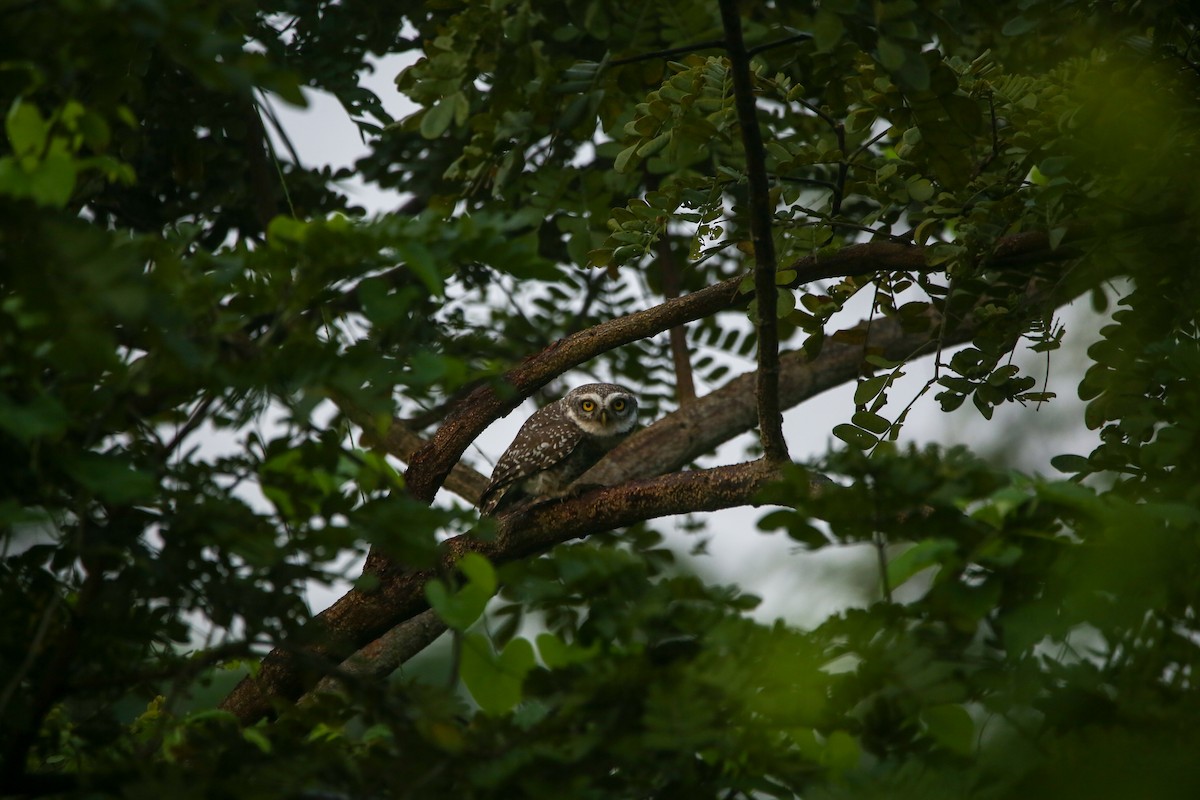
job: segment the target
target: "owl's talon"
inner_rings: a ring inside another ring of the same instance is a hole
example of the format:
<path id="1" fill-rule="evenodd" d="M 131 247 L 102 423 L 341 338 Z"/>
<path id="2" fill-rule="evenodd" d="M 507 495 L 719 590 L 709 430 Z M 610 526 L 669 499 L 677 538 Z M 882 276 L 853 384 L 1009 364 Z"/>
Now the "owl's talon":
<path id="1" fill-rule="evenodd" d="M 572 499 L 577 498 L 592 491 L 607 488 L 604 484 L 591 482 L 585 483 L 578 483 L 578 482 L 569 486 L 563 496 L 563 499 Z"/>

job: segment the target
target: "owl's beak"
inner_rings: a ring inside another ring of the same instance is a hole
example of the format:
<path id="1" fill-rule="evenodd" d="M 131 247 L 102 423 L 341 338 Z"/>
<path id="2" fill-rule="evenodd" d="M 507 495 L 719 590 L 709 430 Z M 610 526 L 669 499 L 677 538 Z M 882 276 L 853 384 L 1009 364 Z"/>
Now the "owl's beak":
<path id="1" fill-rule="evenodd" d="M 608 424 L 608 409 L 602 409 L 599 414 L 600 420 L 603 426 Z"/>

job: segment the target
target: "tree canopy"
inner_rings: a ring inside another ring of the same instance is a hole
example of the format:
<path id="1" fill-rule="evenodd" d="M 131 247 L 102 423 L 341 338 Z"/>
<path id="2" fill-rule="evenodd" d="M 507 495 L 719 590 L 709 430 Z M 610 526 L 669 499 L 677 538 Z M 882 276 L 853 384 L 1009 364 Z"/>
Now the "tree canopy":
<path id="1" fill-rule="evenodd" d="M 760 0 L 448 0 L 382 3 L 365 0 L 0 0 L 0 532 L 0 793 L 40 797 L 1195 797 L 1200 789 L 1200 474 L 1200 280 L 1200 15 L 1183 2 Z M 474 507 L 489 467 L 468 449 L 485 428 L 526 401 L 558 397 L 578 376 L 617 381 L 638 392 L 646 424 L 588 473 L 575 495 L 481 520 Z M 667 546 L 655 519 L 757 506 L 757 528 L 709 534 L 787 537 L 804 552 L 866 546 L 876 555 L 869 601 L 807 627 L 753 616 L 761 587 L 708 582 Z M 904 426 L 913 407 L 991 416 L 1002 405 L 1055 403 L 1041 368 L 1029 374 L 1016 353 L 1051 355 L 1073 336 L 1096 337 L 1077 389 L 1099 446 L 1053 459 L 1054 475 L 1020 472 L 963 447 L 913 446 Z M 275 112 L 310 90 L 336 97 L 370 149 L 351 169 L 305 166 Z M 838 385 L 854 389 L 837 418 L 809 420 L 837 444 L 811 463 L 794 459 L 781 414 Z M 410 54 L 394 85 L 418 110 L 397 120 L 362 79 L 378 56 Z M 352 176 L 403 196 L 388 213 L 365 213 L 342 188 Z M 1100 332 L 1065 331 L 1060 309 L 1081 298 L 1106 315 Z M 307 591 L 345 578 L 346 595 L 314 614 Z M 755 431 L 743 462 L 714 463 L 716 447 Z M 933 361 L 931 379 L 906 396 L 896 382 L 918 362 Z"/>

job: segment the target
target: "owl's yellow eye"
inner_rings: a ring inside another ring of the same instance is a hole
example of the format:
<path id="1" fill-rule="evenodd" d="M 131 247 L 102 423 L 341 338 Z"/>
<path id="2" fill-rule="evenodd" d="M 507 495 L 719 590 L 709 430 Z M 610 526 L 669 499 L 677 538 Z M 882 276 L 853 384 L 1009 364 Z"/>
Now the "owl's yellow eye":
<path id="1" fill-rule="evenodd" d="M 596 405 L 594 401 L 590 400 L 585 400 L 581 403 L 581 407 L 584 412 L 589 413 L 595 409 Z"/>
<path id="2" fill-rule="evenodd" d="M 614 411 L 618 412 L 622 412 L 625 408 L 626 404 L 623 399 L 617 399 L 612 402 L 611 406 Z"/>

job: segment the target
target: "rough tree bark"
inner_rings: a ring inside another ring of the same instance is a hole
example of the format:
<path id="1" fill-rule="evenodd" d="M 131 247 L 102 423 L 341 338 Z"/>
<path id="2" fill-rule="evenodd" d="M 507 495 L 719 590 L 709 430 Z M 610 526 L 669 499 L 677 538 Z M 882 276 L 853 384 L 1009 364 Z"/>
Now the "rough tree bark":
<path id="1" fill-rule="evenodd" d="M 744 416 L 728 411 L 741 408 L 740 397 L 754 396 L 765 461 L 775 465 L 788 459 L 782 429 L 777 321 L 774 313 L 777 275 L 771 227 L 768 182 L 750 72 L 750 52 L 745 48 L 735 0 L 720 0 L 725 47 L 730 56 L 737 111 L 745 149 L 750 203 L 750 226 L 755 247 L 754 294 L 740 292 L 741 276 L 568 336 L 526 360 L 504 376 L 507 392 L 496 385 L 481 385 L 452 406 L 434 437 L 424 443 L 398 424 L 385 434 L 386 446 L 412 453 L 405 479 L 408 494 L 428 504 L 448 478 L 459 492 L 475 493 L 479 476 L 461 468 L 451 476 L 465 450 L 483 429 L 557 375 L 604 352 L 758 298 L 758 369 L 751 376 L 755 391 L 747 392 L 745 375 L 725 388 L 727 425 L 705 427 L 733 434 L 748 425 Z M 461 536 L 444 543 L 441 568 L 450 570 L 461 553 L 474 548 L 498 562 L 542 551 L 559 541 L 663 515 L 748 503 L 770 468 L 742 466 L 670 475 L 603 491 L 603 503 L 586 497 L 520 515 L 519 536 L 508 518 L 499 521 L 503 534 L 491 543 Z M 423 585 L 433 573 L 401 569 L 373 550 L 363 572 L 377 576 L 380 585 L 373 592 L 352 591 L 316 618 L 305 633 L 306 647 L 278 648 L 266 657 L 256 678 L 243 681 L 222 703 L 246 722 L 269 712 L 269 697 L 292 701 L 349 654 L 424 611 Z M 847 246 L 835 254 L 805 258 L 794 264 L 794 287 L 819 279 L 891 271 L 926 272 L 926 250 L 890 241 Z M 670 435 L 676 446 L 664 448 L 675 468 L 717 444 L 683 423 Z M 999 242 L 992 259 L 1052 257 L 1046 235 L 1018 235 Z M 832 372 L 841 381 L 854 379 L 858 369 L 851 354 L 843 353 L 846 362 Z M 621 452 L 641 451 L 652 434 L 648 432 Z M 805 390 L 790 386 L 799 401 Z M 702 406 L 696 401 L 680 412 Z M 910 342 L 912 352 L 923 345 Z"/>
<path id="2" fill-rule="evenodd" d="M 751 371 L 733 380 L 720 389 L 688 403 L 634 434 L 581 478 L 583 485 L 613 486 L 628 481 L 674 472 L 756 425 L 757 405 L 754 401 L 755 372 Z M 862 371 L 863 346 L 829 342 L 816 360 L 799 351 L 783 354 L 780 363 L 780 405 L 788 409 L 824 391 L 854 380 Z M 434 640 L 445 628 L 429 610 L 405 621 L 359 650 L 338 667 L 337 676 L 356 678 L 380 678 L 389 674 Z M 885 358 L 901 361 L 932 351 L 937 345 L 950 346 L 969 340 L 974 326 L 961 326 L 935 341 L 928 332 L 905 331 L 895 320 L 875 322 L 868 345 Z M 467 500 L 476 503 L 480 492 L 472 487 L 487 482 L 484 476 L 462 463 L 456 465 L 445 485 Z M 405 431 L 400 437 L 389 434 L 384 440 L 390 454 L 405 461 L 416 448 L 412 440 L 421 441 L 398 420 L 392 429 Z M 323 679 L 313 692 L 335 690 L 338 680 L 333 676 Z M 940 325 L 939 317 L 930 313 L 930 332 Z"/>
<path id="3" fill-rule="evenodd" d="M 471 442 L 491 423 L 515 409 L 524 399 L 558 375 L 612 349 L 748 302 L 755 295 L 738 291 L 743 278 L 739 276 L 644 310 L 605 322 L 565 338 L 522 362 L 503 376 L 504 392 L 492 384 L 477 387 L 451 408 L 437 432 L 413 457 L 406 475 L 407 489 L 413 497 L 429 503 Z M 889 242 L 873 242 L 848 246 L 833 254 L 807 256 L 784 268 L 797 273 L 787 287 L 795 288 L 817 280 L 885 272 L 937 272 L 939 267 L 926 265 L 927 247 Z M 1010 235 L 998 240 L 989 261 L 994 265 L 1035 264 L 1068 257 L 1062 245 L 1054 252 L 1045 233 L 1030 232 Z"/>
<path id="4" fill-rule="evenodd" d="M 307 647 L 279 648 L 267 656 L 258 675 L 239 684 L 221 705 L 248 723 L 272 712 L 272 699 L 288 704 L 358 649 L 426 609 L 422 586 L 433 573 L 399 570 L 379 558 L 374 566 L 381 585 L 371 593 L 353 590 L 314 620 Z M 512 534 L 518 523 L 503 519 L 507 534 L 487 543 L 457 537 L 444 544 L 443 565 L 449 569 L 469 546 L 500 562 L 537 553 L 561 541 L 669 514 L 710 510 L 749 503 L 760 483 L 720 484 L 721 471 L 683 472 L 593 493 L 547 509 L 535 509 L 530 520 L 520 514 L 519 528 L 529 535 Z M 755 424 L 754 403 L 747 414 L 744 403 L 757 376 L 751 372 L 651 427 L 609 455 L 616 462 L 643 460 L 651 452 L 668 468 L 676 468 Z M 746 297 L 737 293 L 737 278 L 577 334 L 528 359 L 508 374 L 515 386 L 534 387 L 604 350 L 666 329 L 704 308 L 710 313 L 737 305 Z M 939 332 L 938 320 L 932 317 L 926 332 L 907 333 L 891 320 L 875 321 L 865 347 L 829 344 L 811 365 L 801 353 L 788 354 L 781 363 L 785 376 L 781 384 L 788 406 L 858 376 L 865 349 L 880 348 L 889 358 L 903 358 L 969 338 L 970 330 L 953 328 Z M 481 387 L 453 408 L 439 432 L 413 455 L 407 475 L 435 491 L 470 442 L 461 438 L 481 429 L 518 401 L 501 399 L 492 387 Z M 830 257 L 804 259 L 796 265 L 798 281 L 892 270 L 924 270 L 924 248 L 887 243 L 851 246 Z M 1031 265 L 1065 257 L 1063 249 L 1052 251 L 1044 234 L 1020 234 L 1002 239 L 993 256 L 994 263 Z M 448 447 L 456 455 L 448 467 L 449 455 L 439 448 Z"/>
<path id="5" fill-rule="evenodd" d="M 314 620 L 307 650 L 278 648 L 265 658 L 257 675 L 243 680 L 220 705 L 247 724 L 272 713 L 276 705 L 291 705 L 323 675 L 330 672 L 355 649 L 347 643 L 357 640 L 363 644 L 378 638 L 401 620 L 413 618 L 425 610 L 424 586 L 440 572 L 450 571 L 466 552 L 478 552 L 498 564 L 540 553 L 559 543 L 658 517 L 689 512 L 703 512 L 750 504 L 763 486 L 781 476 L 778 465 L 757 461 L 736 465 L 671 474 L 597 490 L 565 501 L 546 503 L 497 519 L 496 536 L 487 540 L 466 533 L 443 542 L 437 567 L 426 570 L 398 570 L 385 576 L 376 591 L 351 591 Z"/>

